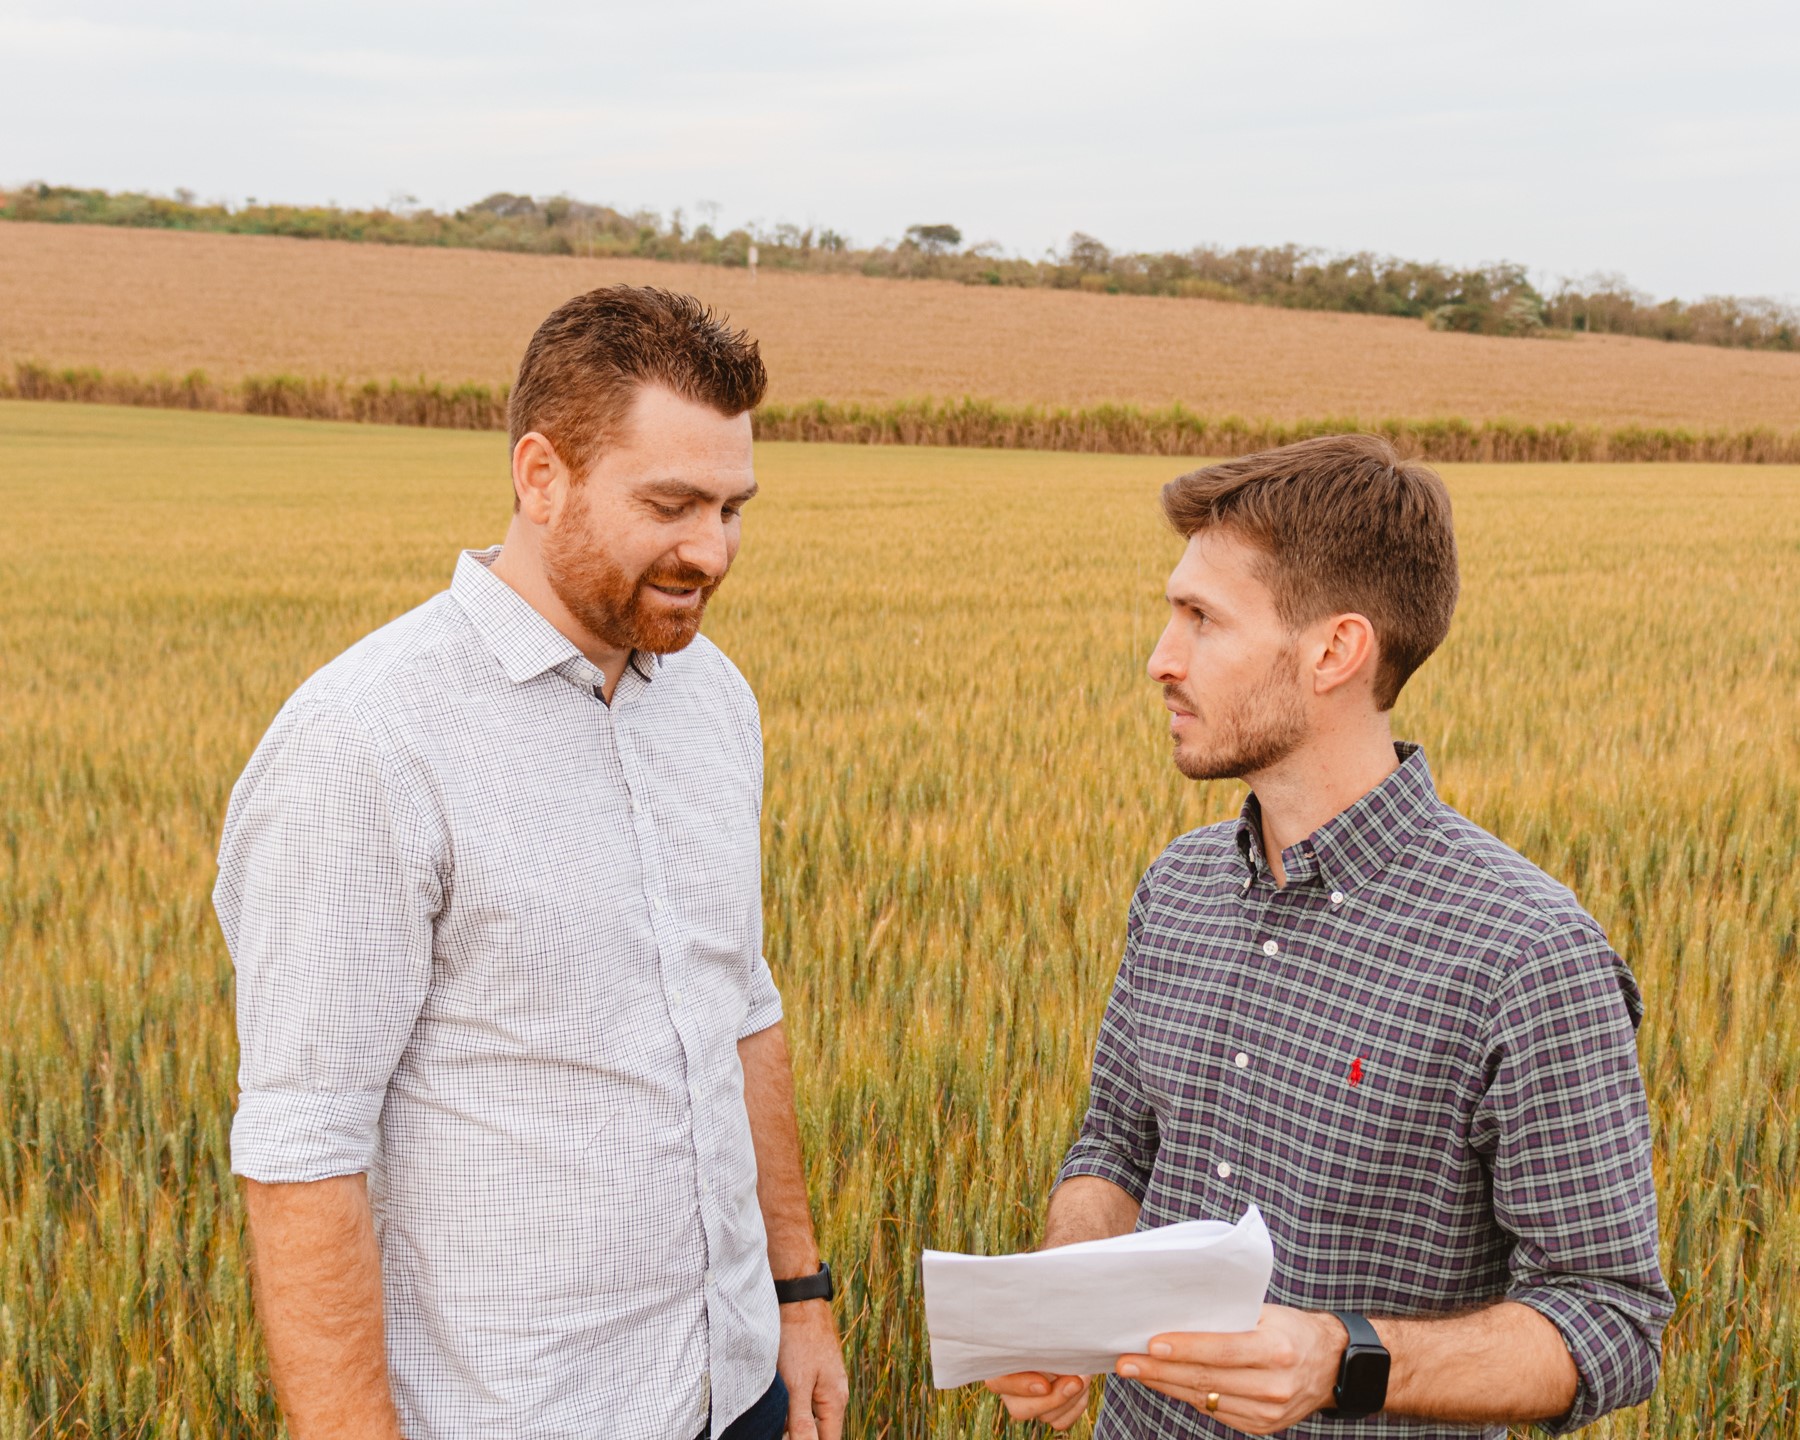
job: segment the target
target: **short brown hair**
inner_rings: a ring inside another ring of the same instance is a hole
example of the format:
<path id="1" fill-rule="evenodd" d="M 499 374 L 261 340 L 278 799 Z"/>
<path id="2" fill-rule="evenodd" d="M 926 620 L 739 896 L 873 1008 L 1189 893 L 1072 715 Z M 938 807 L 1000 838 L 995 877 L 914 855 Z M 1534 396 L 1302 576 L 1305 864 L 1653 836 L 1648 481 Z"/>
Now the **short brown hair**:
<path id="1" fill-rule="evenodd" d="M 662 385 L 684 398 L 733 417 L 757 406 L 768 382 L 757 344 L 691 296 L 649 287 L 615 285 L 596 289 L 568 300 L 541 323 L 526 350 L 507 406 L 511 445 L 533 430 L 545 435 L 575 476 L 585 476 L 603 444 L 615 437 L 638 389 L 649 384 Z"/>
<path id="2" fill-rule="evenodd" d="M 1387 441 L 1377 436 L 1348 434 L 1313 439 L 1196 470 L 1169 482 L 1162 490 L 1162 507 L 1173 528 L 1185 538 L 1212 528 L 1225 529 L 1265 553 L 1264 576 L 1283 620 L 1296 629 L 1333 613 L 1359 612 L 1371 622 L 1380 648 L 1373 692 L 1379 709 L 1390 709 L 1407 680 L 1447 636 L 1460 586 L 1449 494 L 1437 473 L 1421 462 L 1403 460 Z"/>

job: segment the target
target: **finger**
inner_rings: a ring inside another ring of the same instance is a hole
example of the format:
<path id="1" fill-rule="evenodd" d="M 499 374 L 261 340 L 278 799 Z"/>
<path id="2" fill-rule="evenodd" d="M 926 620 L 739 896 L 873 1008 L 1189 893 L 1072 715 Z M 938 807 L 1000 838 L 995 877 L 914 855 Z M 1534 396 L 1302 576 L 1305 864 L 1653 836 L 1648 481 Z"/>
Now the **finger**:
<path id="1" fill-rule="evenodd" d="M 1183 1387 L 1201 1394 L 1213 1391 L 1253 1400 L 1277 1399 L 1278 1377 L 1272 1373 L 1255 1370 L 1227 1369 L 1193 1365 L 1141 1356 L 1122 1356 L 1115 1367 L 1120 1375 L 1153 1383 Z"/>
<path id="2" fill-rule="evenodd" d="M 1042 1417 L 1046 1423 L 1059 1430 L 1065 1429 L 1074 1424 L 1084 1415 L 1088 1405 L 1088 1395 L 1085 1385 L 1080 1393 L 1060 1408 Z"/>
<path id="3" fill-rule="evenodd" d="M 1212 1419 L 1246 1434 L 1268 1434 L 1278 1427 L 1278 1421 L 1270 1410 L 1254 1402 L 1215 1391 L 1197 1391 L 1188 1387 L 1145 1381 L 1147 1387 L 1207 1414 Z M 1216 1408 L 1210 1410 L 1207 1405 L 1208 1395 L 1216 1392 L 1220 1397 Z"/>
<path id="4" fill-rule="evenodd" d="M 1066 1405 L 1066 1400 L 1061 1395 L 1032 1399 L 1022 1399 L 1015 1397 L 1005 1397 L 1003 1402 L 1011 1419 L 1017 1422 L 1044 1420 Z"/>
<path id="5" fill-rule="evenodd" d="M 1173 1332 L 1153 1336 L 1143 1349 L 1150 1358 L 1169 1359 L 1224 1369 L 1253 1368 L 1267 1363 L 1271 1346 L 1270 1337 L 1262 1332 L 1253 1331 L 1233 1334 L 1216 1334 L 1200 1332 Z"/>
<path id="6" fill-rule="evenodd" d="M 821 1377 L 815 1390 L 814 1415 L 820 1440 L 841 1440 L 847 1410 L 848 1394 L 848 1383 L 846 1378 L 840 1375 L 829 1378 Z"/>
<path id="7" fill-rule="evenodd" d="M 785 1433 L 789 1440 L 819 1440 L 819 1430 L 814 1418 L 810 1403 L 803 1401 L 795 1403 L 791 1400 Z"/>
<path id="8" fill-rule="evenodd" d="M 1072 1376 L 1051 1377 L 1057 1382 L 1055 1390 L 1048 1395 L 1023 1397 L 1011 1396 L 1003 1397 L 1010 1416 L 1016 1421 L 1047 1420 L 1065 1410 L 1071 1410 L 1077 1416 L 1085 1406 L 1087 1385 L 1086 1377 Z"/>
<path id="9" fill-rule="evenodd" d="M 1039 1372 L 1017 1372 L 991 1378 L 982 1383 L 994 1393 L 1004 1396 L 1033 1397 L 1049 1395 L 1057 1377 Z"/>

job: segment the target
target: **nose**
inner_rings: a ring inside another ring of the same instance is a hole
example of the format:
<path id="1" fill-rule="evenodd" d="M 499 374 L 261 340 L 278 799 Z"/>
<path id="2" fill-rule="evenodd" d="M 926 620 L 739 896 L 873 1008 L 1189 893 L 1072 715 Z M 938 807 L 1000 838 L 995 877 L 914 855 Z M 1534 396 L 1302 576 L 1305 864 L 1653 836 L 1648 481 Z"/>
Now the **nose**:
<path id="1" fill-rule="evenodd" d="M 1147 670 L 1149 677 L 1158 684 L 1180 684 L 1186 677 L 1186 668 L 1179 651 L 1174 621 L 1172 617 L 1149 656 Z"/>
<path id="2" fill-rule="evenodd" d="M 729 567 L 734 549 L 723 517 L 715 514 L 700 517 L 678 545 L 675 553 L 682 564 L 701 570 L 714 577 L 722 576 Z"/>

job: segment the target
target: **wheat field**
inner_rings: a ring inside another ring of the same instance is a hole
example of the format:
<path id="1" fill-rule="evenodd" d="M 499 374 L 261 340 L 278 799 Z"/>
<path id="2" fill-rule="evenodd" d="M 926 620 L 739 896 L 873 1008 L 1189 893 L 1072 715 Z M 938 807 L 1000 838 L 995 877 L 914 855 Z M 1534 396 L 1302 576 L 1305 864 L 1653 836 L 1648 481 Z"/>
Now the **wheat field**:
<path id="1" fill-rule="evenodd" d="M 1045 1188 L 1079 1115 L 1088 1056 L 1136 875 L 1174 833 L 1235 810 L 1237 786 L 1184 784 L 1168 764 L 1157 693 L 1142 674 L 1176 543 L 1159 529 L 1153 497 L 1171 462 L 1131 457 L 763 445 L 743 553 L 707 624 L 759 691 L 768 741 L 765 892 L 769 956 L 785 993 L 821 1243 L 840 1275 L 857 1438 L 1001 1435 L 1006 1424 L 986 1397 L 928 1391 L 915 1263 L 923 1244 L 996 1252 L 1033 1244 Z M 231 782 L 279 704 L 304 676 L 362 634 L 445 585 L 457 548 L 498 539 L 508 513 L 503 440 L 491 435 L 15 402 L 0 407 L 0 496 L 16 536 L 0 566 L 0 974 L 0 1437 L 276 1437 L 279 1423 L 263 1379 L 226 1145 L 235 1068 L 230 969 L 208 905 L 214 843 Z M 1493 465 L 1450 469 L 1467 575 L 1452 639 L 1403 698 L 1397 728 L 1426 744 L 1446 797 L 1577 889 L 1636 968 L 1649 1002 L 1640 1049 L 1653 1105 L 1667 1272 L 1680 1301 L 1658 1398 L 1595 1434 L 1800 1437 L 1800 994 L 1794 982 L 1800 845 L 1800 469 Z"/>
<path id="2" fill-rule="evenodd" d="M 1431 332 L 1422 321 L 1277 309 L 1221 302 L 766 272 L 753 282 L 743 270 L 632 260 L 597 260 L 276 238 L 0 222 L 0 371 L 22 361 L 144 374 L 203 370 L 216 381 L 266 375 L 498 385 L 511 379 L 531 330 L 562 299 L 599 284 L 626 281 L 689 291 L 719 305 L 761 339 L 773 378 L 772 399 L 878 402 L 933 396 L 1040 405 L 1181 404 L 1201 414 L 1287 421 L 1331 416 L 1488 419 L 1609 426 L 1800 430 L 1800 354 L 1740 351 L 1593 335 L 1534 342 Z"/>

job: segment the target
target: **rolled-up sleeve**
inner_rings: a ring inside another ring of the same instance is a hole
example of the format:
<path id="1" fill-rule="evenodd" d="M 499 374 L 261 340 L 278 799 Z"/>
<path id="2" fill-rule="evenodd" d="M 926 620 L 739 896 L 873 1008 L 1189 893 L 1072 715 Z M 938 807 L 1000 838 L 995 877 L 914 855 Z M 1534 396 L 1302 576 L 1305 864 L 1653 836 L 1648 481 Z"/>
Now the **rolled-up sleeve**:
<path id="1" fill-rule="evenodd" d="M 233 1173 L 269 1183 L 310 1181 L 369 1169 L 388 1082 L 415 1026 L 431 974 L 433 921 L 442 901 L 437 836 L 395 764 L 360 717 L 333 704 L 283 712 L 259 748 L 233 795 L 222 842 L 215 905 L 236 971 L 241 1093 L 231 1138 Z"/>
<path id="2" fill-rule="evenodd" d="M 1514 1237 L 1508 1298 L 1537 1310 L 1559 1328 L 1580 1376 L 1571 1412 L 1545 1427 L 1557 1434 L 1585 1426 L 1607 1412 L 1641 1403 L 1649 1397 L 1659 1376 L 1662 1332 L 1674 1306 L 1659 1266 L 1657 1212 L 1647 1106 L 1636 1054 L 1635 1026 L 1642 1007 L 1633 978 L 1596 928 L 1568 924 L 1542 937 L 1524 953 L 1499 994 L 1486 1037 L 1486 1088 L 1474 1116 L 1474 1141 L 1490 1163 L 1495 1218 Z"/>
<path id="3" fill-rule="evenodd" d="M 1157 1156 L 1159 1135 L 1156 1118 L 1143 1087 L 1138 1060 L 1132 989 L 1134 957 L 1148 904 L 1151 877 L 1147 874 L 1135 893 L 1129 914 L 1124 952 L 1098 1035 L 1091 1075 L 1088 1105 L 1079 1135 L 1067 1153 L 1059 1172 L 1057 1184 L 1077 1176 L 1094 1176 L 1113 1183 L 1142 1203 Z"/>

